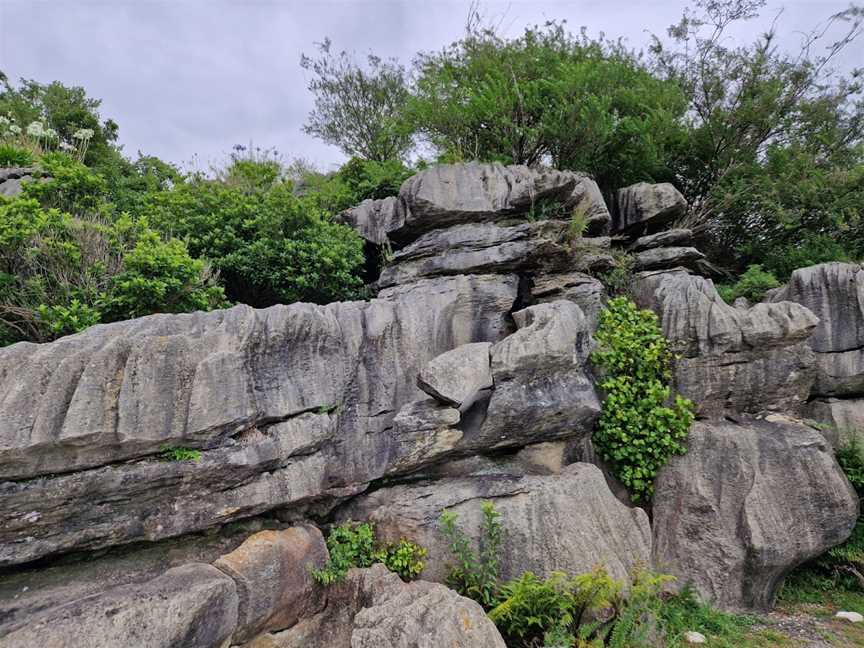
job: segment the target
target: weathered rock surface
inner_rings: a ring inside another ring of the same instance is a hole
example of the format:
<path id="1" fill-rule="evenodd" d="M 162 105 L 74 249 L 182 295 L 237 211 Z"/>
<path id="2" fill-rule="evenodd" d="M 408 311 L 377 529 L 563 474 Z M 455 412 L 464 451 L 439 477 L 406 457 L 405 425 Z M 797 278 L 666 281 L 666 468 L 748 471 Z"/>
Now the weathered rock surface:
<path id="1" fill-rule="evenodd" d="M 76 648 L 85 644 L 89 648 L 116 648 L 122 646 L 145 646 L 149 648 L 211 648 L 224 645 L 236 627 L 238 600 L 234 581 L 214 567 L 206 564 L 193 563 L 169 570 L 160 576 L 144 583 L 121 586 L 77 600 L 35 616 L 25 625 L 0 638 L 0 648 Z"/>
<path id="2" fill-rule="evenodd" d="M 696 263 L 704 258 L 704 254 L 692 247 L 655 247 L 634 254 L 634 270 L 639 271 L 669 269 L 679 267 L 694 267 Z"/>
<path id="3" fill-rule="evenodd" d="M 412 241 L 428 231 L 468 223 L 500 220 L 530 211 L 532 206 L 551 203 L 560 205 L 562 210 L 567 212 L 578 211 L 588 224 L 587 234 L 603 234 L 609 225 L 610 216 L 595 182 L 585 175 L 569 171 L 539 170 L 517 165 L 468 163 L 455 165 L 440 165 L 421 172 L 405 181 L 400 190 L 399 197 L 406 209 L 406 217 L 403 226 L 389 233 L 390 239 L 403 244 Z"/>
<path id="4" fill-rule="evenodd" d="M 11 168 L 0 168 L 0 196 L 13 197 L 22 193 L 22 183 L 33 180 L 33 173 L 37 170 L 33 167 L 15 167 Z"/>
<path id="5" fill-rule="evenodd" d="M 565 239 L 568 224 L 563 221 L 539 221 L 504 227 L 490 222 L 469 223 L 429 232 L 395 254 L 384 269 L 377 283 L 381 288 L 410 282 L 425 277 L 465 274 L 479 274 L 533 271 L 540 268 L 563 270 L 573 265 L 574 252 Z"/>
<path id="6" fill-rule="evenodd" d="M 232 578 L 236 586 L 238 598 L 238 625 L 232 636 L 232 643 L 243 643 L 262 633 L 282 630 L 296 624 L 299 620 L 313 615 L 323 609 L 326 602 L 325 592 L 312 579 L 311 570 L 323 568 L 329 557 L 322 533 L 313 526 L 297 526 L 289 529 L 262 531 L 251 536 L 236 550 L 219 558 L 213 565 Z"/>
<path id="7" fill-rule="evenodd" d="M 654 231 L 682 216 L 686 213 L 687 203 L 684 197 L 673 185 L 668 183 L 652 184 L 641 182 L 619 190 L 617 194 L 617 207 L 612 231 L 623 233 L 635 233 L 647 231 Z"/>
<path id="8" fill-rule="evenodd" d="M 384 245 L 389 243 L 388 234 L 404 225 L 405 219 L 405 210 L 398 197 L 388 197 L 383 199 L 368 199 L 340 214 L 338 220 L 354 228 L 360 236 L 369 242 L 378 245 Z"/>
<path id="9" fill-rule="evenodd" d="M 438 584 L 421 581 L 406 584 L 379 564 L 367 569 L 351 569 L 344 581 L 329 588 L 327 608 L 319 614 L 305 619 L 289 630 L 260 637 L 249 644 L 249 648 L 396 648 L 506 648 L 497 630 L 478 604 Z"/>
<path id="10" fill-rule="evenodd" d="M 560 475 L 518 477 L 492 474 L 469 478 L 451 479 L 386 488 L 356 498 L 339 512 L 339 517 L 374 520 L 379 534 L 383 539 L 396 541 L 403 536 L 427 547 L 429 554 L 423 579 L 443 582 L 447 573 L 446 564 L 452 559 L 447 540 L 439 530 L 440 515 L 446 509 L 457 513 L 460 527 L 471 537 L 478 538 L 482 518 L 481 504 L 485 499 L 493 501 L 507 530 L 500 556 L 500 575 L 505 579 L 515 577 L 528 570 L 545 577 L 557 569 L 572 574 L 588 572 L 597 564 L 604 564 L 614 578 L 626 578 L 629 569 L 639 562 L 647 564 L 651 548 L 650 527 L 645 512 L 622 505 L 610 491 L 600 470 L 594 465 L 578 463 L 562 468 Z"/>
<path id="11" fill-rule="evenodd" d="M 0 382 L 3 386 L 0 463 L 3 477 L 30 477 L 63 469 L 77 472 L 0 484 L 0 564 L 22 563 L 51 553 L 174 536 L 276 508 L 351 494 L 386 473 L 401 452 L 390 434 L 393 418 L 402 406 L 423 396 L 414 382 L 421 367 L 440 353 L 465 343 L 500 340 L 509 332 L 508 312 L 516 297 L 517 280 L 507 275 L 460 277 L 422 281 L 384 291 L 378 300 L 317 306 L 302 304 L 256 311 L 245 306 L 211 313 L 151 317 L 95 328 L 48 345 L 18 344 L 0 351 Z M 199 462 L 165 462 L 148 459 L 116 463 L 156 452 L 164 444 L 205 448 Z"/>
<path id="12" fill-rule="evenodd" d="M 793 568 L 847 539 L 858 517 L 858 499 L 836 462 L 826 440 L 815 430 L 775 416 L 768 420 L 753 420 L 740 424 L 729 422 L 698 422 L 691 428 L 687 454 L 673 458 L 657 477 L 653 502 L 654 568 L 677 575 L 680 584 L 691 583 L 704 599 L 724 609 L 766 609 L 771 606 L 785 575 Z"/>
<path id="13" fill-rule="evenodd" d="M 786 300 L 802 304 L 818 316 L 820 321 L 808 343 L 816 353 L 817 375 L 812 394 L 819 396 L 848 396 L 864 395 L 864 265 L 849 263 L 826 263 L 794 271 L 787 286 L 772 295 L 771 301 Z"/>
<path id="14" fill-rule="evenodd" d="M 607 298 L 606 291 L 601 281 L 584 273 L 572 272 L 559 274 L 540 274 L 534 277 L 531 289 L 531 297 L 534 302 L 541 303 L 560 300 L 567 300 L 576 303 L 581 309 L 589 324 L 589 328 L 592 332 L 596 329 L 600 312 L 604 306 Z"/>
<path id="15" fill-rule="evenodd" d="M 806 401 L 815 376 L 814 357 L 806 342 L 819 320 L 807 309 L 791 302 L 756 305 L 746 310 L 732 308 L 721 299 L 711 281 L 679 270 L 643 273 L 636 278 L 633 297 L 640 306 L 652 309 L 658 314 L 663 331 L 680 357 L 675 361 L 675 384 L 681 394 L 694 401 L 697 413 L 704 416 L 722 416 L 730 413 L 770 411 L 796 412 Z"/>
<path id="16" fill-rule="evenodd" d="M 458 408 L 466 408 L 472 404 L 481 390 L 493 387 L 490 356 L 491 343 L 480 342 L 461 346 L 437 356 L 422 369 L 418 377 L 418 385 L 422 390 L 443 403 Z"/>
<path id="17" fill-rule="evenodd" d="M 846 399 L 826 398 L 819 398 L 809 402 L 805 411 L 807 417 L 828 427 L 822 430 L 823 434 L 835 449 L 847 445 L 855 438 L 860 442 L 864 443 L 864 398 L 850 398 Z"/>
<path id="18" fill-rule="evenodd" d="M 491 366 L 494 386 L 484 420 L 477 435 L 467 429 L 465 442 L 479 448 L 505 447 L 558 438 L 590 435 L 600 411 L 600 402 L 586 365 L 591 343 L 589 325 L 576 303 L 562 300 L 530 307 L 512 314 L 519 330 L 491 347 Z"/>
<path id="19" fill-rule="evenodd" d="M 690 246 L 692 238 L 692 231 L 689 229 L 670 229 L 654 234 L 643 236 L 639 238 L 628 246 L 628 251 L 634 253 L 662 247 L 686 247 Z"/>

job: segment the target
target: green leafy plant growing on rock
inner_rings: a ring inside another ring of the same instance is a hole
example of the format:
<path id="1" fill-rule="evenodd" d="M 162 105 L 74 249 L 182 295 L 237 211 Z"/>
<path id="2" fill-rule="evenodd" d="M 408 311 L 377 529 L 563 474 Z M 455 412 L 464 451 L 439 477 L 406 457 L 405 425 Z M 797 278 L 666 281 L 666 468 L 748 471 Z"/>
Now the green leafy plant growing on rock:
<path id="1" fill-rule="evenodd" d="M 601 374 L 600 386 L 606 395 L 598 424 L 593 437 L 596 447 L 605 460 L 609 461 L 616 475 L 629 489 L 635 501 L 651 499 L 655 475 L 671 456 L 685 453 L 684 443 L 694 417 L 692 403 L 678 395 L 670 402 L 671 392 L 670 387 L 672 354 L 659 326 L 657 316 L 651 311 L 641 310 L 628 298 L 618 297 L 610 300 L 606 308 L 601 314 L 599 327 L 595 337 L 599 345 L 591 359 Z"/>
<path id="2" fill-rule="evenodd" d="M 498 591 L 499 556 L 504 536 L 504 529 L 500 519 L 500 514 L 491 502 L 487 501 L 481 505 L 483 518 L 477 552 L 475 551 L 469 538 L 457 525 L 458 515 L 452 511 L 446 510 L 441 514 L 440 527 L 449 542 L 449 548 L 456 561 L 449 565 L 447 584 L 461 594 L 478 602 L 487 610 L 495 605 Z"/>
<path id="3" fill-rule="evenodd" d="M 201 457 L 201 452 L 198 450 L 184 447 L 165 445 L 161 447 L 159 456 L 164 461 L 175 461 L 179 462 L 190 461 L 198 461 Z"/>
<path id="4" fill-rule="evenodd" d="M 761 265 L 755 264 L 749 266 L 733 286 L 718 286 L 717 290 L 723 299 L 729 304 L 739 297 L 744 297 L 752 302 L 757 302 L 762 300 L 768 290 L 778 287 L 780 283 L 772 273 L 765 271 Z"/>
<path id="5" fill-rule="evenodd" d="M 426 549 L 403 538 L 397 543 L 378 544 L 375 537 L 374 524 L 370 522 L 358 523 L 349 520 L 332 528 L 326 540 L 329 556 L 329 560 L 323 568 L 311 571 L 314 580 L 323 585 L 329 585 L 342 581 L 351 567 L 365 568 L 379 562 L 408 582 L 418 577 L 425 567 Z"/>

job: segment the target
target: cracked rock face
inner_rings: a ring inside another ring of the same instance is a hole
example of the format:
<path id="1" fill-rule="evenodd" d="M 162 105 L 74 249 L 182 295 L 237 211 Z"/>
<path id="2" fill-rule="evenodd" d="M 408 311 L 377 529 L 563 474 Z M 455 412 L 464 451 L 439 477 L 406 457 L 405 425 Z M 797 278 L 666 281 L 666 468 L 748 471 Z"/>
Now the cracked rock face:
<path id="1" fill-rule="evenodd" d="M 696 422 L 690 431 L 687 454 L 673 458 L 658 474 L 653 502 L 654 568 L 677 576 L 679 584 L 691 583 L 704 600 L 723 609 L 769 609 L 787 572 L 847 539 L 858 517 L 858 498 L 834 459 L 829 445 L 818 431 L 779 417 L 768 417 L 772 420 L 751 420 L 738 424 L 730 422 Z"/>
<path id="2" fill-rule="evenodd" d="M 632 234 L 647 231 L 654 232 L 685 214 L 687 209 L 687 203 L 683 195 L 670 183 L 653 184 L 641 182 L 619 190 L 616 199 L 617 208 L 613 226 L 613 232 Z"/>
<path id="3" fill-rule="evenodd" d="M 711 281 L 680 270 L 641 273 L 636 278 L 633 298 L 642 308 L 649 308 L 658 314 L 664 334 L 680 357 L 675 362 L 675 382 L 680 394 L 694 401 L 698 415 L 713 417 L 745 412 L 754 413 L 765 410 L 795 413 L 805 404 L 815 377 L 814 356 L 806 342 L 818 323 L 817 317 L 804 306 L 786 301 L 740 309 L 727 305 L 718 294 Z"/>
<path id="4" fill-rule="evenodd" d="M 452 560 L 448 540 L 440 531 L 440 515 L 446 509 L 457 513 L 459 526 L 472 538 L 480 537 L 481 505 L 486 499 L 493 502 L 507 531 L 499 557 L 501 579 L 515 578 L 527 569 L 544 578 L 557 570 L 572 574 L 586 573 L 599 564 L 603 564 L 614 578 L 624 579 L 636 563 L 648 564 L 651 550 L 651 532 L 647 516 L 642 509 L 629 508 L 617 500 L 608 487 L 600 469 L 590 464 L 576 463 L 563 468 L 560 475 L 515 477 L 502 475 L 488 475 L 390 487 L 356 498 L 338 513 L 342 519 L 372 519 L 381 538 L 393 542 L 404 536 L 429 549 L 427 566 L 420 578 L 441 582 L 446 580 L 448 562 Z"/>

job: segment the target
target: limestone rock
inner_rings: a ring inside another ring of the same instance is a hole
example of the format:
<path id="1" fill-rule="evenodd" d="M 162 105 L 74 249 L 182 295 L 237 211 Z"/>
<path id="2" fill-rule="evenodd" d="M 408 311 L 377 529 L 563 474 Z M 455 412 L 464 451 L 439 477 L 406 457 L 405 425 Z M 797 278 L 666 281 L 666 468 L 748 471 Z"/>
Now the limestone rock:
<path id="1" fill-rule="evenodd" d="M 396 252 L 383 270 L 377 284 L 381 288 L 414 281 L 418 278 L 451 275 L 501 273 L 549 268 L 567 269 L 572 263 L 573 253 L 565 240 L 568 224 L 563 221 L 539 221 L 504 227 L 490 222 L 468 223 L 428 232 L 406 247 Z"/>
<path id="2" fill-rule="evenodd" d="M 233 644 L 247 641 L 264 632 L 277 631 L 293 626 L 301 619 L 319 612 L 325 606 L 326 596 L 312 578 L 310 570 L 323 568 L 329 557 L 323 536 L 317 528 L 310 526 L 300 526 L 280 531 L 262 531 L 251 536 L 236 550 L 219 558 L 213 565 L 232 578 L 236 584 L 239 602 L 238 611 L 238 626 L 232 637 Z"/>
<path id="3" fill-rule="evenodd" d="M 864 615 L 857 612 L 845 611 L 838 611 L 834 616 L 839 619 L 845 620 L 851 623 L 859 623 L 864 622 Z"/>
<path id="4" fill-rule="evenodd" d="M 694 631 L 688 631 L 684 633 L 684 639 L 686 643 L 691 644 L 707 644 L 707 638 L 702 634 L 698 632 Z"/>
<path id="5" fill-rule="evenodd" d="M 640 273 L 634 283 L 634 299 L 642 308 L 649 308 L 658 314 L 664 334 L 679 357 L 675 363 L 675 385 L 682 395 L 694 401 L 697 413 L 703 416 L 722 416 L 729 413 L 756 412 L 765 410 L 795 412 L 806 402 L 815 376 L 814 356 L 805 343 L 819 321 L 808 309 L 790 302 L 758 304 L 747 310 L 737 309 L 726 304 L 719 296 L 711 281 L 680 270 Z"/>
<path id="6" fill-rule="evenodd" d="M 809 402 L 805 411 L 806 416 L 826 426 L 823 430 L 823 434 L 835 449 L 849 444 L 853 438 L 857 438 L 859 442 L 864 442 L 864 398 L 850 398 L 846 399 L 826 398 L 819 398 Z"/>
<path id="7" fill-rule="evenodd" d="M 652 184 L 641 182 L 619 190 L 617 194 L 617 208 L 612 231 L 623 233 L 633 233 L 647 230 L 654 231 L 684 215 L 687 209 L 687 203 L 684 197 L 673 185 L 668 183 Z"/>
<path id="8" fill-rule="evenodd" d="M 432 230 L 464 224 L 500 220 L 519 214 L 524 215 L 537 205 L 556 204 L 567 214 L 578 210 L 588 224 L 588 233 L 603 233 L 611 220 L 596 183 L 585 175 L 567 171 L 538 170 L 518 165 L 511 165 L 470 163 L 453 165 L 440 165 L 421 172 L 405 181 L 400 190 L 400 199 L 406 207 L 406 217 L 404 225 L 390 233 L 390 238 L 400 244 L 405 244 Z"/>
<path id="9" fill-rule="evenodd" d="M 303 620 L 292 628 L 283 632 L 262 636 L 249 644 L 249 648 L 421 648 L 444 646 L 455 648 L 506 648 L 497 630 L 478 604 L 438 584 L 421 581 L 406 584 L 378 563 L 369 569 L 350 569 L 344 581 L 328 589 L 329 604 L 323 612 Z"/>
<path id="10" fill-rule="evenodd" d="M 787 572 L 847 539 L 858 517 L 858 499 L 836 462 L 826 440 L 815 430 L 776 416 L 769 420 L 750 420 L 740 424 L 729 422 L 698 422 L 691 428 L 686 455 L 675 457 L 658 473 L 653 503 L 654 568 L 677 576 L 680 584 L 691 583 L 704 600 L 723 609 L 769 609 Z"/>
<path id="11" fill-rule="evenodd" d="M 628 251 L 634 253 L 662 247 L 686 247 L 691 244 L 692 236 L 692 231 L 689 229 L 671 229 L 650 235 L 642 236 L 627 247 Z"/>
<path id="12" fill-rule="evenodd" d="M 389 243 L 388 233 L 401 227 L 405 220 L 405 210 L 400 200 L 396 197 L 389 197 L 382 199 L 366 199 L 358 205 L 343 212 L 338 216 L 338 220 L 354 228 L 360 236 L 367 241 L 376 245 L 385 245 Z"/>
<path id="13" fill-rule="evenodd" d="M 704 254 L 692 247 L 655 247 L 634 254 L 634 270 L 639 271 L 669 269 L 679 267 L 694 267 L 696 263 L 704 258 Z"/>
<path id="14" fill-rule="evenodd" d="M 149 648 L 211 648 L 226 643 L 236 626 L 238 601 L 234 581 L 211 565 L 193 563 L 172 569 L 147 582 L 118 587 L 54 608 L 34 617 L 28 624 L 0 638 L 0 648 L 73 648 L 84 645 L 90 648 L 116 648 L 120 646 L 145 646 Z"/>
<path id="15" fill-rule="evenodd" d="M 614 578 L 624 578 L 636 562 L 647 564 L 651 546 L 650 527 L 645 512 L 622 505 L 610 491 L 600 470 L 593 465 L 579 463 L 564 467 L 559 475 L 518 477 L 493 474 L 388 487 L 356 498 L 339 511 L 339 518 L 374 520 L 381 539 L 394 541 L 406 537 L 426 547 L 429 553 L 423 579 L 444 582 L 451 557 L 446 539 L 439 529 L 440 514 L 447 508 L 458 515 L 459 525 L 470 537 L 477 538 L 482 518 L 481 503 L 485 500 L 493 501 L 507 530 L 500 556 L 500 574 L 503 579 L 517 577 L 526 569 L 545 577 L 557 569 L 574 575 L 590 571 L 596 564 L 603 564 Z"/>
<path id="16" fill-rule="evenodd" d="M 460 412 L 433 399 L 426 399 L 410 403 L 403 407 L 393 420 L 391 457 L 388 463 L 387 475 L 392 475 L 411 471 L 454 453 L 463 437 L 463 432 L 456 427 L 460 421 Z"/>
<path id="17" fill-rule="evenodd" d="M 479 391 L 491 388 L 493 383 L 490 365 L 490 353 L 491 343 L 482 342 L 464 345 L 440 355 L 430 361 L 420 372 L 417 385 L 424 391 L 441 402 L 457 408 L 467 408 L 475 401 Z"/>
<path id="18" fill-rule="evenodd" d="M 599 280 L 584 273 L 565 273 L 561 274 L 542 274 L 535 276 L 531 290 L 532 301 L 539 303 L 562 300 L 572 301 L 580 307 L 589 324 L 589 330 L 593 332 L 597 327 L 600 312 L 603 308 L 607 298 L 604 286 Z"/>
<path id="19" fill-rule="evenodd" d="M 512 315 L 520 329 L 491 348 L 491 363 L 494 386 L 483 422 L 477 435 L 466 429 L 466 443 L 472 443 L 479 447 L 505 447 L 580 435 L 589 435 L 600 412 L 600 403 L 586 365 L 591 342 L 587 321 L 578 306 L 572 302 L 560 300 L 527 308 Z"/>
<path id="20" fill-rule="evenodd" d="M 33 180 L 33 175 L 36 170 L 34 167 L 14 167 L 12 168 L 0 168 L 0 196 L 13 197 L 22 193 L 22 184 L 29 181 Z"/>
<path id="21" fill-rule="evenodd" d="M 0 475 L 28 480 L 0 482 L 0 565 L 24 562 L 54 553 L 172 537 L 274 509 L 326 503 L 362 489 L 388 472 L 395 457 L 424 457 L 423 450 L 397 452 L 391 432 L 395 414 L 405 405 L 424 396 L 414 383 L 421 366 L 442 352 L 466 343 L 500 340 L 509 332 L 508 312 L 516 298 L 517 278 L 503 275 L 428 279 L 384 291 L 378 300 L 321 305 L 297 304 L 257 311 L 247 307 L 184 315 L 160 315 L 103 326 L 45 345 L 19 344 L 0 350 L 0 380 L 5 396 L 0 406 Z M 200 462 L 163 462 L 151 456 L 164 444 L 203 448 Z"/>

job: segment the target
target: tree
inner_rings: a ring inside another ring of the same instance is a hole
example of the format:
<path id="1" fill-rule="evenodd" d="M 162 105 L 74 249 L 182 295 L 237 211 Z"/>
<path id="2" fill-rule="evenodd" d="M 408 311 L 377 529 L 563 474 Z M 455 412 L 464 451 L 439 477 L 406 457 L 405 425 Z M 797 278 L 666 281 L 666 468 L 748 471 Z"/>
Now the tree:
<path id="1" fill-rule="evenodd" d="M 542 163 L 591 172 L 607 194 L 622 185 L 641 180 L 666 180 L 670 174 L 664 166 L 666 151 L 683 133 L 679 120 L 687 104 L 676 83 L 655 79 L 636 55 L 618 43 L 569 33 L 562 24 L 552 23 L 528 29 L 517 39 L 503 39 L 492 28 L 482 27 L 476 13 L 470 18 L 464 38 L 439 52 L 422 54 L 417 58 L 416 85 L 410 104 L 410 116 L 418 132 L 427 138 L 445 160 L 478 160 L 533 165 Z"/>
<path id="2" fill-rule="evenodd" d="M 859 206 L 864 200 L 861 165 L 864 161 L 864 105 L 859 70 L 846 75 L 837 74 L 831 65 L 861 34 L 864 11 L 856 6 L 834 15 L 805 35 L 799 51 L 787 54 L 777 44 L 778 19 L 751 45 L 727 47 L 727 32 L 735 23 L 755 19 L 766 0 L 696 0 L 696 12 L 686 11 L 681 21 L 668 30 L 669 43 L 655 36 L 651 52 L 652 69 L 662 78 L 678 83 L 688 98 L 688 136 L 670 164 L 675 168 L 677 183 L 693 205 L 689 220 L 728 262 L 732 252 L 739 267 L 766 260 L 766 266 L 782 275 L 788 273 L 782 258 L 818 258 L 852 251 L 862 232 Z M 857 254 L 864 253 L 863 244 L 857 243 Z"/>
<path id="3" fill-rule="evenodd" d="M 332 53 L 330 40 L 326 39 L 318 47 L 320 56 L 312 58 L 304 54 L 301 58 L 301 67 L 313 75 L 307 87 L 315 96 L 315 107 L 308 117 L 303 131 L 341 148 L 348 155 L 381 162 L 392 159 L 402 160 L 412 145 L 412 135 L 403 118 L 408 92 L 405 68 L 394 60 L 385 60 L 369 54 L 366 69 L 357 64 L 347 52 Z"/>

